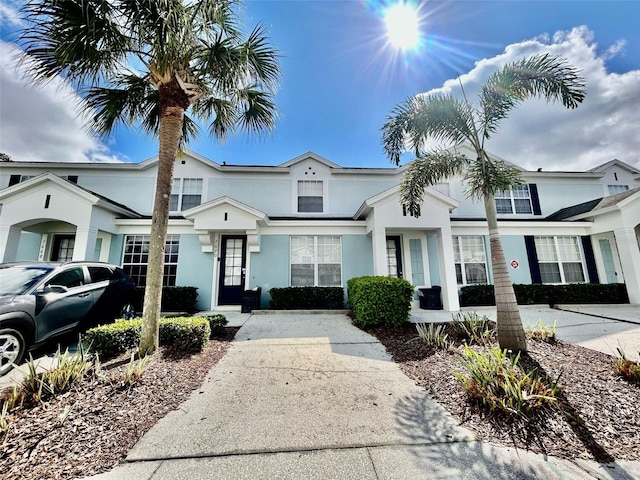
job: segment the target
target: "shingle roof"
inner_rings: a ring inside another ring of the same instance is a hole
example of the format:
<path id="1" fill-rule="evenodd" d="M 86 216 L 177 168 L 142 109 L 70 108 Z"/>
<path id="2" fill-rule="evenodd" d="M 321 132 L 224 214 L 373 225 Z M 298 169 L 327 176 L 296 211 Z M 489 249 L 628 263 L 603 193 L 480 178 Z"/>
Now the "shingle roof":
<path id="1" fill-rule="evenodd" d="M 593 211 L 600 210 L 615 205 L 626 198 L 640 191 L 640 187 L 609 196 L 599 198 L 586 202 L 563 208 L 546 217 L 546 220 L 559 221 L 567 219 L 579 215 Z"/>

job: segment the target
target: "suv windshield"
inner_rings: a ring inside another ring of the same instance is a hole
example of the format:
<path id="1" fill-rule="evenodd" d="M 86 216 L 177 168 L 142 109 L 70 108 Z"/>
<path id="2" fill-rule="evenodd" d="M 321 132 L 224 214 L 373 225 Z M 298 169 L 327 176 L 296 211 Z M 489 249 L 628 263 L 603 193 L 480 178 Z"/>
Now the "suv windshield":
<path id="1" fill-rule="evenodd" d="M 23 294 L 47 274 L 53 270 L 54 266 L 36 265 L 12 265 L 4 267 L 0 267 L 0 295 L 18 295 Z"/>

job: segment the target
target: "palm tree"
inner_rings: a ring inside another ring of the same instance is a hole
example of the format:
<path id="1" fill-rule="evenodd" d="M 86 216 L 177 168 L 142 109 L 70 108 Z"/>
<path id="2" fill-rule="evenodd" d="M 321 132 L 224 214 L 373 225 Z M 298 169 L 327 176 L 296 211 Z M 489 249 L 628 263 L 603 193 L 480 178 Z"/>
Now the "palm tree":
<path id="1" fill-rule="evenodd" d="M 496 215 L 495 194 L 523 183 L 518 170 L 514 167 L 487 155 L 484 143 L 496 132 L 501 121 L 521 102 L 530 97 L 541 97 L 548 101 L 560 101 L 566 108 L 574 109 L 586 98 L 585 84 L 578 71 L 563 59 L 547 55 L 538 55 L 507 65 L 489 77 L 479 93 L 479 107 L 474 107 L 463 94 L 462 100 L 445 94 L 417 95 L 396 106 L 382 128 L 382 141 L 385 152 L 391 161 L 399 166 L 401 154 L 406 150 L 411 149 L 417 158 L 407 167 L 400 191 L 401 201 L 412 215 L 419 216 L 425 188 L 453 176 L 462 176 L 467 186 L 465 194 L 471 198 L 483 201 L 488 225 L 497 314 L 498 340 L 501 348 L 520 351 L 526 350 L 526 339 L 499 235 Z M 452 149 L 425 149 L 426 140 L 451 143 Z M 454 148 L 466 143 L 475 150 L 476 158 L 469 159 Z"/>
<path id="2" fill-rule="evenodd" d="M 151 354 L 157 347 L 165 246 L 174 163 L 180 149 L 199 132 L 195 119 L 210 122 L 209 134 L 221 140 L 236 127 L 252 133 L 272 129 L 276 118 L 276 108 L 272 100 L 280 78 L 277 51 L 269 44 L 262 27 L 257 26 L 247 37 L 238 25 L 237 2 L 233 0 L 31 0 L 23 9 L 29 26 L 21 36 L 24 50 L 24 62 L 36 84 L 60 75 L 76 87 L 85 100 L 84 107 L 92 111 L 92 126 L 99 134 L 108 135 L 117 125 L 136 126 L 159 137 L 159 158 L 152 220 L 146 290 L 143 311 L 143 325 L 139 355 Z"/>

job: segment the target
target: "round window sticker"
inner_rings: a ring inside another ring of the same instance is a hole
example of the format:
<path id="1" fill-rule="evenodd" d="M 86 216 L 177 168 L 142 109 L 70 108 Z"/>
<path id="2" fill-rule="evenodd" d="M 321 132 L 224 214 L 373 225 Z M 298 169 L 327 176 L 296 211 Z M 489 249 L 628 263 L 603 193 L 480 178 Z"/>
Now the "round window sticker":
<path id="1" fill-rule="evenodd" d="M 510 263 L 511 267 L 514 269 L 520 268 L 519 267 L 519 262 L 516 260 L 512 260 Z"/>

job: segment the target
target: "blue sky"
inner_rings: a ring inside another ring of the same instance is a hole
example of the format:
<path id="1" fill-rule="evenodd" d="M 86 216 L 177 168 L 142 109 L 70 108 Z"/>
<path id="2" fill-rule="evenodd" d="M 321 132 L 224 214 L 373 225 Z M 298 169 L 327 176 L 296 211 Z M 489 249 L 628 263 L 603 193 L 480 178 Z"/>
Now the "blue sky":
<path id="1" fill-rule="evenodd" d="M 504 128 L 487 144 L 488 149 L 508 160 L 528 168 L 583 170 L 616 158 L 640 168 L 640 34 L 637 24 L 640 13 L 640 1 L 508 1 L 448 1 L 414 2 L 420 11 L 422 43 L 416 51 L 404 54 L 388 44 L 381 12 L 388 1 L 283 1 L 261 0 L 245 1 L 241 15 L 247 30 L 260 22 L 268 29 L 272 44 L 281 51 L 282 82 L 276 101 L 281 114 L 275 131 L 261 139 L 235 133 L 223 145 L 204 135 L 189 148 L 219 163 L 277 165 L 310 150 L 342 166 L 391 167 L 380 145 L 380 129 L 391 109 L 405 98 L 421 92 L 444 91 L 460 94 L 456 79 L 459 75 L 471 99 L 485 76 L 506 63 L 535 53 L 548 52 L 562 56 L 581 69 L 587 81 L 588 99 L 574 112 L 532 101 L 526 103 L 504 123 Z M 69 110 L 61 92 L 74 96 L 68 87 L 36 89 L 24 85 L 28 82 L 4 67 L 0 76 L 0 151 L 10 154 L 14 160 L 113 161 L 142 161 L 157 154 L 157 141 L 136 131 L 122 130 L 104 142 L 91 138 Z M 12 32 L 22 27 L 11 12 L 18 2 L 4 1 L 1 8 L 3 63 L 10 57 Z"/>

